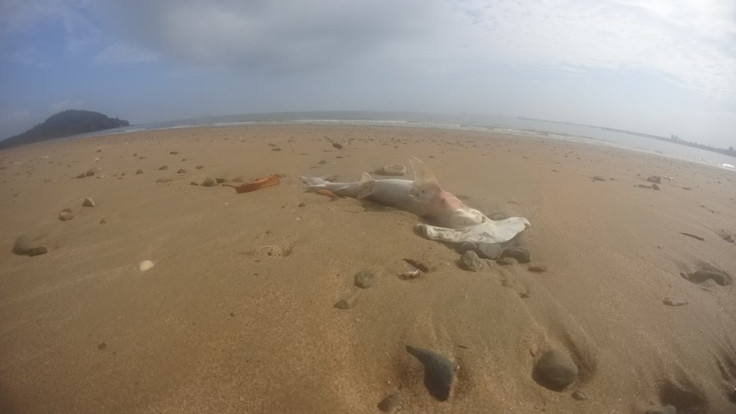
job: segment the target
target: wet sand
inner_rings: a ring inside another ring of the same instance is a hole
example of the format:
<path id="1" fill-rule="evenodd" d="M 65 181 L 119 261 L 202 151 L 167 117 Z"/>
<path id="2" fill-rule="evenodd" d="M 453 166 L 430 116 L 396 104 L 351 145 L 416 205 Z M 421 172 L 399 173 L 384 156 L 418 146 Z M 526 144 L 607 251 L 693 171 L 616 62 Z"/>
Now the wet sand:
<path id="1" fill-rule="evenodd" d="M 736 232 L 736 174 L 704 166 L 602 146 L 480 132 L 414 128 L 309 125 L 253 126 L 138 132 L 94 138 L 43 143 L 0 151 L 0 224 L 3 248 L 0 252 L 0 402 L 3 412 L 162 412 L 166 413 L 239 412 L 380 412 L 377 404 L 393 393 L 401 412 L 640 413 L 670 404 L 680 413 L 723 413 L 736 411 L 731 399 L 736 382 L 736 297 L 733 285 L 683 278 L 701 269 L 736 277 L 736 245 L 726 239 Z M 408 156 L 417 156 L 433 169 L 443 187 L 483 212 L 526 217 L 532 225 L 517 241 L 531 253 L 531 263 L 484 261 L 485 269 L 474 273 L 459 268 L 457 251 L 415 235 L 412 226 L 420 220 L 411 214 L 352 199 L 336 199 L 304 191 L 298 175 L 334 175 L 348 181 L 386 164 L 407 163 Z M 430 350 L 452 361 L 456 369 L 449 399 L 440 402 L 424 385 L 423 367 L 405 346 Z M 534 380 L 535 366 L 550 349 L 568 356 L 579 372 L 572 384 L 555 391 Z M 201 187 L 205 177 L 247 180 L 282 173 L 281 184 L 242 195 L 225 186 Z M 23 233 L 49 252 L 31 257 L 12 253 L 14 240 Z M 430 271 L 410 281 L 396 275 L 412 269 L 406 258 L 426 264 Z M 354 274 L 366 270 L 376 275 L 376 284 L 364 290 L 354 285 Z M 67 207 L 74 218 L 61 222 L 58 214 Z M 150 259 L 155 267 L 142 273 L 137 266 Z M 85 196 L 94 199 L 96 207 L 82 207 Z M 662 177 L 655 191 L 650 176 Z M 333 306 L 345 298 L 348 310 Z"/>

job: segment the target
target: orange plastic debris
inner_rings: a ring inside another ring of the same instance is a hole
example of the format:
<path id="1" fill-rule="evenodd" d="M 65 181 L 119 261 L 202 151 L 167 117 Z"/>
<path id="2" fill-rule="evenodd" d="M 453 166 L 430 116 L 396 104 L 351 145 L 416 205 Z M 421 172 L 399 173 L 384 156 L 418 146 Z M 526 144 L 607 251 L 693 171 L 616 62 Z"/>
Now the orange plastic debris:
<path id="1" fill-rule="evenodd" d="M 279 177 L 274 174 L 265 177 L 256 179 L 250 182 L 237 186 L 229 184 L 223 184 L 226 186 L 233 187 L 239 193 L 244 193 L 253 191 L 267 187 L 277 185 L 280 183 Z"/>

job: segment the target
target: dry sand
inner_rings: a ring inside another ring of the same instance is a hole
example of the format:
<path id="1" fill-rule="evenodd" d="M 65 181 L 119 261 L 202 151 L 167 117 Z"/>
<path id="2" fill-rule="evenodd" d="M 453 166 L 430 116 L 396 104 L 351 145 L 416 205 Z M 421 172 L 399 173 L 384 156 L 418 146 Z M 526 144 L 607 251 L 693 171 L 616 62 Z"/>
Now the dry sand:
<path id="1" fill-rule="evenodd" d="M 640 413 L 669 404 L 680 413 L 736 413 L 731 393 L 736 385 L 736 297 L 733 285 L 689 282 L 679 274 L 712 268 L 736 276 L 736 246 L 718 235 L 720 231 L 736 233 L 736 174 L 703 166 L 603 146 L 467 131 L 411 128 L 307 125 L 255 126 L 152 131 L 39 144 L 0 151 L 0 225 L 4 247 L 0 253 L 0 403 L 2 412 L 61 413 L 143 412 L 188 413 L 376 412 L 383 398 L 397 392 L 404 412 L 587 413 Z M 296 176 L 337 174 L 342 179 L 358 179 L 363 171 L 405 161 L 411 154 L 425 160 L 446 188 L 483 212 L 525 216 L 533 224 L 518 240 L 531 254 L 532 263 L 501 265 L 489 260 L 481 273 L 459 269 L 457 251 L 413 234 L 415 215 L 349 199 L 335 200 L 305 191 Z M 406 345 L 432 350 L 453 360 L 458 368 L 449 400 L 440 403 L 423 386 L 423 366 L 405 350 Z M 537 360 L 551 348 L 570 356 L 580 370 L 576 381 L 560 392 L 541 387 L 531 376 Z M 193 186 L 207 177 L 249 180 L 275 173 L 284 175 L 280 185 L 239 195 L 231 188 Z M 12 254 L 13 240 L 22 233 L 49 249 L 47 254 L 31 257 Z M 404 258 L 422 261 L 433 269 L 416 280 L 400 280 L 395 274 L 411 269 Z M 353 286 L 353 275 L 363 269 L 376 272 L 379 280 L 367 290 Z M 659 191 L 641 187 L 651 175 L 663 176 Z M 76 217 L 63 223 L 57 216 L 68 207 Z M 148 258 L 156 266 L 142 273 L 137 265 Z M 345 298 L 354 306 L 342 311 L 332 305 Z M 93 197 L 97 207 L 82 207 L 84 197 Z M 529 272 L 529 265 L 545 266 L 545 272 Z M 76 179 L 91 168 L 95 175 Z"/>

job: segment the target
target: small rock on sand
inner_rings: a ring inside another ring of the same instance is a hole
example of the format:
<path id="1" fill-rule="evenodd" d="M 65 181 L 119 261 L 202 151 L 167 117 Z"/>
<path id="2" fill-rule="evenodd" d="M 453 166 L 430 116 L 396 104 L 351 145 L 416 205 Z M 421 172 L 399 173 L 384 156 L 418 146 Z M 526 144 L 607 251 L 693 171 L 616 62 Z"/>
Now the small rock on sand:
<path id="1" fill-rule="evenodd" d="M 13 253 L 18 255 L 22 255 L 35 256 L 47 253 L 47 247 L 39 246 L 32 240 L 26 235 L 21 235 L 16 238 L 13 247 Z"/>
<path id="2" fill-rule="evenodd" d="M 420 270 L 421 272 L 428 273 L 430 270 L 429 266 L 421 261 L 413 259 L 407 258 L 402 259 L 407 263 L 414 267 L 416 269 Z"/>
<path id="3" fill-rule="evenodd" d="M 480 258 L 477 253 L 473 250 L 466 250 L 463 254 L 460 260 L 460 264 L 463 269 L 475 272 L 481 271 L 484 267 L 484 262 Z"/>
<path id="4" fill-rule="evenodd" d="M 13 247 L 13 251 L 15 254 L 24 255 L 31 249 L 35 247 L 35 243 L 26 235 L 21 235 L 16 238 Z"/>
<path id="5" fill-rule="evenodd" d="M 82 205 L 82 206 L 87 207 L 94 207 L 97 205 L 91 197 L 86 197 L 83 202 Z"/>
<path id="6" fill-rule="evenodd" d="M 424 385 L 432 396 L 441 401 L 446 401 L 449 397 L 455 373 L 455 365 L 451 360 L 444 356 L 433 351 L 406 345 L 406 350 L 421 362 L 424 367 Z"/>
<path id="7" fill-rule="evenodd" d="M 672 307 L 687 305 L 688 303 L 687 301 L 675 299 L 669 297 L 665 297 L 663 300 L 663 304 L 669 306 L 674 306 Z"/>
<path id="8" fill-rule="evenodd" d="M 136 172 L 137 175 L 143 174 L 143 170 L 142 169 L 138 169 Z"/>
<path id="9" fill-rule="evenodd" d="M 560 391 L 575 380 L 578 374 L 578 368 L 569 356 L 564 352 L 557 350 L 551 350 L 544 353 L 535 366 L 533 374 L 534 380 L 545 387 L 555 391 Z"/>
<path id="10" fill-rule="evenodd" d="M 578 389 L 571 394 L 572 398 L 578 401 L 580 401 L 587 400 L 587 396 L 583 391 Z"/>
<path id="11" fill-rule="evenodd" d="M 154 263 L 150 260 L 145 260 L 141 262 L 140 262 L 138 267 L 139 269 L 139 271 L 144 272 L 154 267 Z"/>
<path id="12" fill-rule="evenodd" d="M 177 173 L 182 174 L 187 172 L 187 170 L 182 168 L 181 167 L 178 171 L 177 169 Z"/>
<path id="13" fill-rule="evenodd" d="M 358 287 L 364 289 L 370 288 L 371 286 L 375 284 L 376 280 L 376 275 L 372 272 L 363 270 L 354 275 L 354 284 Z"/>
<path id="14" fill-rule="evenodd" d="M 659 191 L 660 189 L 660 187 L 655 183 L 656 184 L 652 184 L 651 187 L 654 191 L 655 190 Z"/>
<path id="15" fill-rule="evenodd" d="M 343 145 L 339 143 L 332 143 L 332 145 L 334 148 L 341 149 L 343 148 Z"/>
<path id="16" fill-rule="evenodd" d="M 221 184 L 227 181 L 226 178 L 220 177 L 216 178 L 215 179 L 216 183 Z"/>
<path id="17" fill-rule="evenodd" d="M 653 183 L 657 184 L 661 184 L 661 177 L 657 176 L 651 176 L 647 178 L 647 181 Z"/>
<path id="18" fill-rule="evenodd" d="M 389 164 L 391 165 L 386 165 L 373 171 L 376 175 L 391 176 L 403 176 L 407 173 L 407 169 L 404 165 L 400 164 Z"/>
<path id="19" fill-rule="evenodd" d="M 402 401 L 399 393 L 393 393 L 384 398 L 377 406 L 382 412 L 387 413 L 392 413 L 397 410 L 402 408 Z"/>
<path id="20" fill-rule="evenodd" d="M 58 217 L 60 221 L 66 221 L 70 220 L 74 218 L 74 215 L 71 209 L 67 208 L 63 208 L 65 209 L 62 209 Z"/>
<path id="21" fill-rule="evenodd" d="M 542 273 L 547 271 L 547 267 L 542 265 L 531 265 L 528 267 L 528 271 L 536 273 Z"/>
<path id="22" fill-rule="evenodd" d="M 596 181 L 606 181 L 604 177 L 599 176 L 595 176 L 591 178 L 593 179 L 591 180 Z"/>
<path id="23" fill-rule="evenodd" d="M 88 169 L 85 174 L 87 177 L 94 176 L 95 174 L 95 170 L 91 168 L 92 169 Z"/>
<path id="24" fill-rule="evenodd" d="M 216 180 L 211 177 L 206 177 L 203 181 L 201 185 L 203 186 L 210 187 L 214 186 L 217 184 Z"/>
<path id="25" fill-rule="evenodd" d="M 350 309 L 354 307 L 356 303 L 355 296 L 346 298 L 340 300 L 334 304 L 334 307 L 341 310 L 346 310 Z"/>
<path id="26" fill-rule="evenodd" d="M 163 166 L 159 167 L 159 170 L 167 170 L 168 168 L 168 166 L 166 165 L 161 165 Z"/>

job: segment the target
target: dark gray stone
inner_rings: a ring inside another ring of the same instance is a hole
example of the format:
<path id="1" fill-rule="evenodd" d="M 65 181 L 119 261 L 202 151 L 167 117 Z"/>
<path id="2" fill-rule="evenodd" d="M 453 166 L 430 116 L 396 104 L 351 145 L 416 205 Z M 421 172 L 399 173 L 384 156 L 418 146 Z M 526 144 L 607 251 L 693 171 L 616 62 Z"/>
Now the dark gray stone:
<path id="1" fill-rule="evenodd" d="M 478 255 L 482 258 L 491 259 L 496 259 L 500 257 L 503 249 L 501 244 L 493 243 L 480 243 L 475 246 L 475 250 Z"/>
<path id="2" fill-rule="evenodd" d="M 370 288 L 376 281 L 376 275 L 369 271 L 359 271 L 354 277 L 354 282 L 356 286 L 363 289 Z"/>
<path id="3" fill-rule="evenodd" d="M 424 385 L 432 396 L 441 401 L 446 401 L 449 397 L 455 373 L 455 365 L 451 360 L 444 356 L 433 351 L 406 345 L 406 350 L 421 362 L 424 367 Z"/>
<path id="4" fill-rule="evenodd" d="M 466 250 L 461 257 L 460 262 L 462 268 L 470 271 L 477 272 L 484 268 L 484 262 L 480 258 L 477 253 L 473 250 Z"/>
<path id="5" fill-rule="evenodd" d="M 526 249 L 518 247 L 511 247 L 504 249 L 501 253 L 501 257 L 511 257 L 517 260 L 518 263 L 525 264 L 530 262 L 530 252 Z"/>
<path id="6" fill-rule="evenodd" d="M 544 353 L 535 366 L 533 373 L 533 377 L 536 382 L 545 387 L 555 391 L 560 391 L 575 380 L 579 372 L 578 368 L 569 356 L 564 352 L 557 350 L 551 350 Z"/>
<path id="7" fill-rule="evenodd" d="M 655 190 L 659 191 L 660 189 L 660 187 L 656 184 L 652 184 L 651 187 L 654 191 Z"/>

